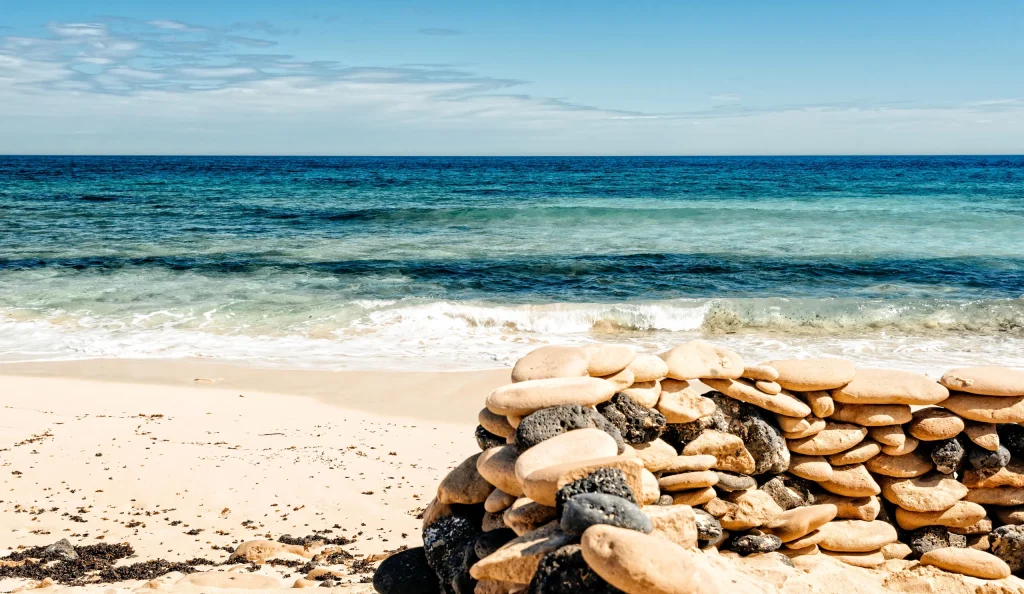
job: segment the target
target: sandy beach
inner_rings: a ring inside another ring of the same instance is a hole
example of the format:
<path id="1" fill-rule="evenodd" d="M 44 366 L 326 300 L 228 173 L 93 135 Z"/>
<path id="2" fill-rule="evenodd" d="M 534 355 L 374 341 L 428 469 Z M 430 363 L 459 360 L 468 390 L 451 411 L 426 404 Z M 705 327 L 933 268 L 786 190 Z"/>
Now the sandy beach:
<path id="1" fill-rule="evenodd" d="M 507 381 L 507 370 L 464 373 L 355 373 L 250 369 L 203 362 L 102 360 L 98 361 L 6 365 L 0 368 L 0 464 L 3 478 L 0 511 L 4 550 L 46 545 L 67 537 L 74 545 L 129 542 L 140 560 L 183 561 L 199 557 L 222 563 L 242 541 L 314 535 L 352 540 L 344 549 L 360 558 L 420 543 L 420 522 L 416 517 L 433 496 L 438 481 L 473 448 L 472 435 L 480 400 L 493 388 Z M 11 591 L 27 580 L 0 580 L 1 591 Z M 337 580 L 357 582 L 370 574 L 365 571 Z M 285 571 L 281 583 L 289 587 L 296 577 Z"/>

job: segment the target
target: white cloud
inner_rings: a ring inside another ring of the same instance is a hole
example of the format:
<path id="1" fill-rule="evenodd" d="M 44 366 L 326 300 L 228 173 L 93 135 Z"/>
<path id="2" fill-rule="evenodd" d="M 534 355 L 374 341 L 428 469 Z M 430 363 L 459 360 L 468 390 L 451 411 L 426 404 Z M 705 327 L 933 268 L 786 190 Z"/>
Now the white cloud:
<path id="1" fill-rule="evenodd" d="M 179 72 L 189 77 L 208 79 L 231 78 L 253 74 L 257 71 L 251 68 L 212 67 L 206 68 L 185 68 L 179 69 Z"/>
<path id="2" fill-rule="evenodd" d="M 171 30 L 186 31 L 190 29 L 189 25 L 177 21 L 169 20 L 151 20 L 146 23 L 157 28 Z"/>

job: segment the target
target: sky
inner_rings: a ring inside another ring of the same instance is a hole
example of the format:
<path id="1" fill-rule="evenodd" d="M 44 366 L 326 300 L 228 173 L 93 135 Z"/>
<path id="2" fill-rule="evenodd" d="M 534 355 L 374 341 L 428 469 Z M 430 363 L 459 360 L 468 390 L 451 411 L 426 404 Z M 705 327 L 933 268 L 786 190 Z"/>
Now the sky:
<path id="1" fill-rule="evenodd" d="M 538 155 L 1024 154 L 1024 1 L 739 1 L 449 1 L 375 0 L 349 1 L 179 0 L 175 2 L 72 0 L 0 0 L 0 154 Z"/>

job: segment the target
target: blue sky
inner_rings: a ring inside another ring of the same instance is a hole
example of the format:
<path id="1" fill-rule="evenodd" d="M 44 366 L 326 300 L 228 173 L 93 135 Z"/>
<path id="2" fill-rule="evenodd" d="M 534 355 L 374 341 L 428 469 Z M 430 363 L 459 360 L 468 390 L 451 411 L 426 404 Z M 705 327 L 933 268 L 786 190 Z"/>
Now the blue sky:
<path id="1" fill-rule="evenodd" d="M 201 154 L 837 154 L 1024 153 L 1024 43 L 1024 2 L 603 2 L 465 2 L 373 1 L 291 2 L 188 0 L 172 3 L 72 0 L 0 1 L 0 153 Z"/>

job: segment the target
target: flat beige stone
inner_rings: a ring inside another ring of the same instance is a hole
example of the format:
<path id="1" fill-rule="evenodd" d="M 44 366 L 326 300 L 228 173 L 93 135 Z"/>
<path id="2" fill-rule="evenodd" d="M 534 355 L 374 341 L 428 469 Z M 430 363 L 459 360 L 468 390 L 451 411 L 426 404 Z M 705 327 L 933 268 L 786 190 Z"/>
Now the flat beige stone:
<path id="1" fill-rule="evenodd" d="M 830 504 L 822 504 L 799 507 L 785 511 L 766 525 L 764 531 L 780 538 L 784 543 L 789 542 L 806 535 L 835 519 L 838 512 L 837 506 Z"/>
<path id="2" fill-rule="evenodd" d="M 675 379 L 686 380 L 708 378 L 739 378 L 743 372 L 744 368 L 743 361 L 739 355 L 728 349 L 700 340 L 694 340 L 683 344 L 659 355 L 667 364 L 669 371 L 668 376 Z"/>
<path id="3" fill-rule="evenodd" d="M 588 358 L 582 349 L 573 347 L 550 345 L 535 349 L 517 361 L 512 371 L 511 378 L 513 382 L 519 382 L 531 380 L 587 376 Z"/>
<path id="4" fill-rule="evenodd" d="M 606 432 L 596 428 L 585 428 L 570 431 L 546 440 L 520 453 L 515 465 L 515 477 L 521 484 L 531 473 L 546 467 L 598 458 L 615 456 L 618 452 L 618 447 L 614 438 Z M 673 448 L 671 458 L 676 455 Z"/>
<path id="5" fill-rule="evenodd" d="M 760 380 L 754 382 L 755 388 L 760 391 L 772 395 L 776 395 L 782 393 L 782 387 L 777 383 Z"/>
<path id="6" fill-rule="evenodd" d="M 986 517 L 986 509 L 978 504 L 966 501 L 958 501 L 949 509 L 936 512 L 913 512 L 896 507 L 895 518 L 900 527 L 907 531 L 927 526 L 942 526 L 954 528 L 970 528 Z"/>
<path id="7" fill-rule="evenodd" d="M 523 495 L 523 488 L 515 473 L 515 467 L 520 453 L 514 445 L 505 445 L 488 449 L 482 452 L 477 459 L 477 469 L 480 475 L 491 484 L 507 493 L 518 497 Z"/>
<path id="8" fill-rule="evenodd" d="M 656 355 L 652 354 L 638 354 L 629 365 L 628 367 L 633 373 L 636 382 L 644 382 L 657 381 L 666 378 L 668 374 L 668 367 L 664 360 Z"/>
<path id="9" fill-rule="evenodd" d="M 705 504 L 704 510 L 711 515 L 717 518 L 719 518 L 731 512 L 737 508 L 737 504 L 716 497 Z"/>
<path id="10" fill-rule="evenodd" d="M 852 404 L 888 404 L 927 405 L 939 403 L 949 395 L 948 390 L 938 383 L 922 374 L 912 372 L 886 369 L 860 368 L 851 382 L 847 385 L 832 392 L 834 401 Z"/>
<path id="11" fill-rule="evenodd" d="M 717 497 L 717 493 L 713 487 L 702 488 L 691 491 L 673 493 L 673 505 L 677 505 L 696 506 L 703 505 L 713 500 Z"/>
<path id="12" fill-rule="evenodd" d="M 811 408 L 814 415 L 821 418 L 826 418 L 832 415 L 834 411 L 834 401 L 831 397 L 830 393 L 826 391 L 821 390 L 817 391 L 810 391 L 805 393 L 804 397 Z"/>
<path id="13" fill-rule="evenodd" d="M 495 488 L 484 502 L 484 507 L 486 512 L 491 513 L 501 512 L 507 509 L 516 501 L 516 497 Z"/>
<path id="14" fill-rule="evenodd" d="M 656 439 L 648 443 L 642 444 L 635 444 L 633 447 L 635 454 L 643 463 L 645 468 L 651 472 L 661 472 L 670 467 L 675 461 L 678 456 L 678 454 L 674 447 L 660 439 Z"/>
<path id="15" fill-rule="evenodd" d="M 1013 487 L 1024 487 L 1024 462 L 1016 459 L 1011 459 L 1007 466 L 996 470 L 989 469 L 983 470 L 968 470 L 964 472 L 961 481 L 965 486 L 971 489 L 980 488 Z"/>
<path id="16" fill-rule="evenodd" d="M 897 447 L 903 446 L 906 438 L 902 426 L 888 426 L 884 427 L 873 427 L 869 428 L 869 434 L 870 438 L 876 441 L 884 447 L 886 446 Z"/>
<path id="17" fill-rule="evenodd" d="M 778 414 L 792 417 L 803 418 L 811 413 L 810 407 L 805 403 L 787 392 L 782 392 L 776 395 L 771 395 L 760 391 L 749 381 L 741 379 L 718 379 L 706 378 L 701 381 L 712 389 L 717 390 L 730 397 Z"/>
<path id="18" fill-rule="evenodd" d="M 507 417 L 493 413 L 489 409 L 485 408 L 478 413 L 478 422 L 486 430 L 491 433 L 500 437 L 507 438 L 515 434 L 515 430 L 508 421 Z"/>
<path id="19" fill-rule="evenodd" d="M 658 478 L 648 470 L 645 469 L 641 471 L 642 489 L 639 497 L 637 498 L 640 505 L 650 505 L 656 503 L 659 499 L 661 495 L 660 486 L 658 482 Z"/>
<path id="20" fill-rule="evenodd" d="M 808 455 L 827 455 L 836 454 L 849 449 L 862 441 L 866 437 L 868 432 L 866 428 L 857 425 L 833 423 L 829 422 L 823 430 L 814 436 L 788 441 L 789 450 L 794 453 Z"/>
<path id="21" fill-rule="evenodd" d="M 766 363 L 778 370 L 779 376 L 775 381 L 785 389 L 806 392 L 839 388 L 847 384 L 854 379 L 856 372 L 855 366 L 851 361 L 835 358 L 820 358 L 816 359 L 788 360 L 777 360 Z"/>
<path id="22" fill-rule="evenodd" d="M 874 496 L 880 492 L 880 488 L 863 464 L 844 465 L 833 468 L 832 476 L 828 480 L 820 482 L 819 485 L 826 490 L 835 494 L 850 497 L 857 497 Z"/>
<path id="23" fill-rule="evenodd" d="M 906 558 L 913 553 L 912 549 L 907 545 L 901 542 L 894 542 L 896 543 L 891 543 L 881 548 L 881 552 L 886 560 L 901 560 Z"/>
<path id="24" fill-rule="evenodd" d="M 900 456 L 891 456 L 883 453 L 867 461 L 865 465 L 869 471 L 879 475 L 896 478 L 912 478 L 925 475 L 935 467 L 930 457 L 912 451 L 912 453 Z"/>
<path id="25" fill-rule="evenodd" d="M 795 476 L 816 482 L 829 480 L 833 474 L 833 468 L 823 456 L 806 456 L 798 454 L 791 454 L 791 459 L 788 471 Z"/>
<path id="26" fill-rule="evenodd" d="M 669 466 L 662 471 L 667 474 L 683 472 L 709 470 L 713 468 L 717 462 L 716 456 L 706 455 L 677 456 Z"/>
<path id="27" fill-rule="evenodd" d="M 504 521 L 504 512 L 497 512 L 495 513 L 488 513 L 484 514 L 481 524 L 481 528 L 483 532 L 509 528 Z"/>
<path id="28" fill-rule="evenodd" d="M 1024 396 L 1012 397 L 988 396 L 980 396 L 958 392 L 953 392 L 948 399 L 942 402 L 942 406 L 963 418 L 974 421 L 990 423 L 1019 423 L 1024 422 Z"/>
<path id="29" fill-rule="evenodd" d="M 819 529 L 823 536 L 817 543 L 820 548 L 828 551 L 839 552 L 867 552 L 876 551 L 883 546 L 898 541 L 896 529 L 885 521 L 837 520 L 823 525 Z"/>
<path id="30" fill-rule="evenodd" d="M 445 504 L 476 504 L 486 501 L 494 488 L 477 470 L 477 461 L 481 454 L 477 454 L 468 458 L 450 472 L 440 483 L 437 490 L 437 500 Z"/>
<path id="31" fill-rule="evenodd" d="M 639 404 L 647 408 L 654 408 L 657 404 L 662 392 L 661 381 L 653 381 L 635 382 L 629 387 L 621 390 L 622 393 L 631 398 Z"/>
<path id="32" fill-rule="evenodd" d="M 964 432 L 973 443 L 981 447 L 990 451 L 997 451 L 1000 445 L 998 433 L 996 431 L 996 425 L 989 423 L 980 423 L 972 421 L 967 421 Z"/>
<path id="33" fill-rule="evenodd" d="M 742 375 L 742 377 L 753 380 L 773 382 L 778 379 L 779 375 L 778 370 L 771 366 L 766 364 L 760 365 L 749 365 L 745 366 Z"/>
<path id="34" fill-rule="evenodd" d="M 695 439 L 685 445 L 682 454 L 687 456 L 698 455 L 712 455 L 716 457 L 715 469 L 737 472 L 741 474 L 752 474 L 755 469 L 755 462 L 752 456 L 745 446 L 741 438 L 732 434 L 711 430 L 706 430 Z"/>
<path id="35" fill-rule="evenodd" d="M 887 500 L 909 511 L 924 512 L 932 512 L 941 511 L 951 508 L 968 494 L 968 489 L 954 479 L 938 473 L 933 473 L 919 477 L 902 479 L 882 476 L 879 480 L 882 490 L 882 496 Z"/>
<path id="36" fill-rule="evenodd" d="M 643 492 L 642 478 L 643 464 L 639 458 L 623 455 L 568 463 L 541 469 L 527 476 L 521 485 L 526 496 L 544 505 L 551 507 L 556 505 L 555 497 L 558 489 L 566 484 L 585 477 L 600 468 L 611 468 L 621 470 L 625 474 L 627 483 L 633 491 L 638 500 Z"/>
<path id="37" fill-rule="evenodd" d="M 993 507 L 991 511 L 1000 524 L 1004 524 L 1017 525 L 1024 524 L 1024 506 L 1002 506 L 998 507 Z"/>
<path id="38" fill-rule="evenodd" d="M 846 404 L 836 400 L 835 410 L 830 420 L 834 422 L 845 422 L 869 427 L 882 426 L 901 425 L 910 421 L 912 417 L 910 405 L 900 404 Z"/>
<path id="39" fill-rule="evenodd" d="M 653 528 L 651 535 L 664 538 L 684 548 L 691 548 L 697 545 L 698 535 L 694 511 L 690 505 L 673 505 L 664 506 L 646 506 L 641 509 L 652 522 Z"/>
<path id="40" fill-rule="evenodd" d="M 732 498 L 732 502 L 737 506 L 721 517 L 719 521 L 724 529 L 732 531 L 750 529 L 768 524 L 783 514 L 783 510 L 767 492 L 759 490 L 752 490 L 740 494 Z"/>
<path id="41" fill-rule="evenodd" d="M 518 427 L 525 415 L 513 415 L 509 414 L 511 415 L 506 415 L 506 418 L 511 427 L 514 429 L 518 428 Z"/>
<path id="42" fill-rule="evenodd" d="M 954 369 L 941 376 L 940 383 L 951 390 L 981 395 L 1003 397 L 1024 396 L 1024 371 L 996 366 L 980 366 Z"/>
<path id="43" fill-rule="evenodd" d="M 665 416 L 667 423 L 678 424 L 688 423 L 713 414 L 716 409 L 714 402 L 707 398 L 702 397 L 686 380 L 680 380 L 667 379 L 661 382 L 661 393 L 656 408 Z"/>
<path id="44" fill-rule="evenodd" d="M 821 551 L 824 555 L 848 565 L 869 569 L 877 567 L 885 562 L 885 557 L 880 550 L 864 552 L 836 552 L 827 550 L 822 548 Z"/>
<path id="45" fill-rule="evenodd" d="M 217 591 L 222 589 L 233 590 L 257 590 L 280 589 L 286 587 L 278 578 L 266 575 L 244 573 L 232 571 L 222 571 L 213 570 L 189 574 L 174 582 L 175 587 L 167 589 L 173 591 L 188 591 L 194 588 L 201 592 Z M 44 586 L 40 589 L 49 587 Z"/>
<path id="46" fill-rule="evenodd" d="M 943 408 L 924 408 L 914 412 L 912 421 L 908 423 L 906 429 L 909 434 L 921 441 L 935 441 L 949 439 L 956 436 L 964 430 L 965 426 L 964 420 Z"/>
<path id="47" fill-rule="evenodd" d="M 661 491 L 672 492 L 697 489 L 708 487 L 712 487 L 718 483 L 718 475 L 712 471 L 696 471 L 664 476 L 657 480 Z"/>
<path id="48" fill-rule="evenodd" d="M 582 351 L 586 354 L 588 361 L 588 375 L 595 377 L 602 377 L 616 374 L 628 368 L 636 356 L 636 352 L 631 348 L 625 345 L 600 344 L 581 346 Z"/>
<path id="49" fill-rule="evenodd" d="M 826 428 L 827 424 L 825 420 L 813 415 L 799 419 L 777 415 L 776 417 L 779 421 L 780 428 L 783 428 L 783 436 L 787 439 L 800 439 L 810 437 L 816 435 Z M 793 427 L 793 431 L 787 431 L 783 426 L 782 419 L 788 419 L 798 421 L 795 423 L 784 423 L 788 426 Z"/>
<path id="50" fill-rule="evenodd" d="M 531 499 L 524 497 L 516 500 L 503 514 L 504 524 L 519 536 L 526 534 L 535 530 L 557 518 L 557 513 L 555 508 L 539 504 Z"/>
<path id="51" fill-rule="evenodd" d="M 915 437 L 907 436 L 903 445 L 898 447 L 888 446 L 883 446 L 882 453 L 893 456 L 901 456 L 906 455 L 915 451 L 920 442 Z"/>
<path id="52" fill-rule="evenodd" d="M 881 505 L 878 497 L 847 497 L 829 493 L 815 494 L 815 504 L 831 504 L 836 506 L 838 519 L 851 519 L 867 521 L 871 521 L 876 519 L 881 509 Z"/>
<path id="53" fill-rule="evenodd" d="M 843 452 L 828 456 L 829 463 L 835 466 L 842 466 L 852 464 L 862 464 L 881 453 L 881 446 L 876 442 L 872 440 L 866 440 Z"/>
<path id="54" fill-rule="evenodd" d="M 645 594 L 715 594 L 718 590 L 703 563 L 680 546 L 667 540 L 628 529 L 599 524 L 591 526 L 584 533 L 581 540 L 581 551 L 585 562 L 600 577 L 613 586 L 628 593 Z"/>
<path id="55" fill-rule="evenodd" d="M 634 384 L 634 377 L 631 371 L 627 368 L 616 373 L 599 377 L 613 384 L 617 393 L 628 388 Z"/>
<path id="56" fill-rule="evenodd" d="M 584 406 L 592 406 L 608 400 L 614 395 L 616 388 L 614 384 L 603 379 L 590 377 L 561 378 L 529 380 L 503 386 L 495 390 L 487 397 L 486 404 L 487 408 L 496 414 L 524 416 L 541 409 L 566 404 L 578 404 Z"/>
<path id="57" fill-rule="evenodd" d="M 819 530 L 814 530 L 807 534 L 785 543 L 786 547 L 794 550 L 805 549 L 811 547 L 817 548 L 817 544 L 825 535 Z"/>
<path id="58" fill-rule="evenodd" d="M 1010 487 L 1000 487 L 998 488 L 982 488 L 970 489 L 965 498 L 968 501 L 984 505 L 1005 506 L 1015 506 L 1024 505 L 1024 488 Z"/>
<path id="59" fill-rule="evenodd" d="M 1011 573 L 1009 566 L 1001 559 L 990 553 L 978 550 L 947 547 L 947 548 L 934 549 L 923 554 L 920 560 L 921 565 L 934 566 L 947 571 L 984 579 L 1001 579 L 1009 577 Z"/>
<path id="60" fill-rule="evenodd" d="M 792 433 L 805 431 L 811 427 L 816 421 L 816 417 L 810 416 L 799 418 L 776 414 L 775 418 L 780 429 L 785 433 Z"/>
<path id="61" fill-rule="evenodd" d="M 495 580 L 523 584 L 528 584 L 536 572 L 537 566 L 543 556 L 573 542 L 575 538 L 560 531 L 557 521 L 512 540 L 487 557 L 478 561 L 470 569 L 470 575 L 476 580 Z"/>

